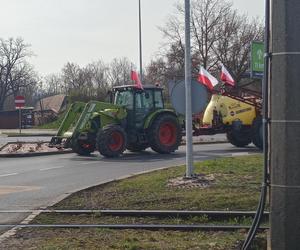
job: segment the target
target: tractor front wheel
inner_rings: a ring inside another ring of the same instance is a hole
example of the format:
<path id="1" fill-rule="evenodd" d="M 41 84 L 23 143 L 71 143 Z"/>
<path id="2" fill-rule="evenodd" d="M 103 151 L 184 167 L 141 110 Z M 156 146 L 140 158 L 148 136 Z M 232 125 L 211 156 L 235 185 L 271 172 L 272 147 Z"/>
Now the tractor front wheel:
<path id="1" fill-rule="evenodd" d="M 229 142 L 233 145 L 237 147 L 244 147 L 250 144 L 252 139 L 251 137 L 251 133 L 247 130 L 249 129 L 243 129 L 243 128 L 240 130 L 231 130 L 227 132 L 227 138 Z"/>
<path id="2" fill-rule="evenodd" d="M 79 155 L 84 156 L 88 156 L 93 152 L 95 151 L 95 142 L 91 142 L 86 140 L 77 140 L 76 142 L 72 143 L 72 150 Z"/>
<path id="3" fill-rule="evenodd" d="M 125 151 L 127 142 L 126 134 L 124 130 L 121 126 L 117 125 L 110 125 L 106 126 L 98 132 L 97 139 L 97 148 L 101 155 L 111 158 L 113 157 L 117 157 L 123 153 Z"/>
<path id="4" fill-rule="evenodd" d="M 168 154 L 177 150 L 181 142 L 182 137 L 181 128 L 177 118 L 173 115 L 169 114 L 164 114 L 157 117 L 154 121 L 150 127 L 148 131 L 148 139 L 150 147 L 156 152 L 163 154 Z"/>

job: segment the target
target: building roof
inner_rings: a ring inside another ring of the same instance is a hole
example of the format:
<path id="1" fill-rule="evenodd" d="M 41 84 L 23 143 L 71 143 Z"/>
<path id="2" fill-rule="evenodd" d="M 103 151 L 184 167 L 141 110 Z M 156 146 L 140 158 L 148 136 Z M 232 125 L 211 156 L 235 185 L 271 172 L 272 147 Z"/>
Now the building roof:
<path id="1" fill-rule="evenodd" d="M 63 107 L 66 96 L 67 95 L 59 94 L 61 95 L 56 95 L 44 98 L 37 102 L 35 106 L 35 111 L 47 110 L 51 110 L 56 113 L 59 113 Z"/>

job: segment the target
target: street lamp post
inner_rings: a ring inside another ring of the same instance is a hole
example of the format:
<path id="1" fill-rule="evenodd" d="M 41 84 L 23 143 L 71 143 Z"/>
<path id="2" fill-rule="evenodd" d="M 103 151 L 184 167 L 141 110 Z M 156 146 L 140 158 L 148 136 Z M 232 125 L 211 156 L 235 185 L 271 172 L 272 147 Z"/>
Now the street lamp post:
<path id="1" fill-rule="evenodd" d="M 192 122 L 192 108 L 191 85 L 191 53 L 190 30 L 190 0 L 185 0 L 185 78 L 186 100 L 186 177 L 190 179 L 193 175 L 193 153 Z"/>
<path id="2" fill-rule="evenodd" d="M 142 26 L 141 9 L 141 0 L 139 0 L 139 53 L 140 69 L 140 76 L 142 83 L 143 81 L 143 69 L 142 52 Z"/>

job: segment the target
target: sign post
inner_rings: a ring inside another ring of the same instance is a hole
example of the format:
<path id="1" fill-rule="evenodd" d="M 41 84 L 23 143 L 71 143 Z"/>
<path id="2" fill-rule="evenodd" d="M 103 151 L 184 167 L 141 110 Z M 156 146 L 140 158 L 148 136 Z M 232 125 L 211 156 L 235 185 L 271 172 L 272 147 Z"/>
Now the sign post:
<path id="1" fill-rule="evenodd" d="M 21 135 L 22 123 L 22 108 L 24 108 L 25 104 L 25 97 L 23 96 L 16 96 L 15 99 L 15 106 L 17 110 L 18 108 L 19 112 L 19 132 Z"/>
<path id="2" fill-rule="evenodd" d="M 263 78 L 264 70 L 264 43 L 262 42 L 253 41 L 251 45 L 251 77 L 254 78 L 262 79 Z"/>

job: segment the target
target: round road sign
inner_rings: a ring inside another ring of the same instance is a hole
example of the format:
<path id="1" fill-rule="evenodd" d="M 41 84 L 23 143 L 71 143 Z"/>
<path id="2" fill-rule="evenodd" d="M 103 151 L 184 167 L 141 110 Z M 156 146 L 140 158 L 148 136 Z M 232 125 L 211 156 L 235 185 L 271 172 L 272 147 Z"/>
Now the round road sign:
<path id="1" fill-rule="evenodd" d="M 23 96 L 16 96 L 15 99 L 15 104 L 16 108 L 24 108 L 25 104 L 25 97 Z"/>

